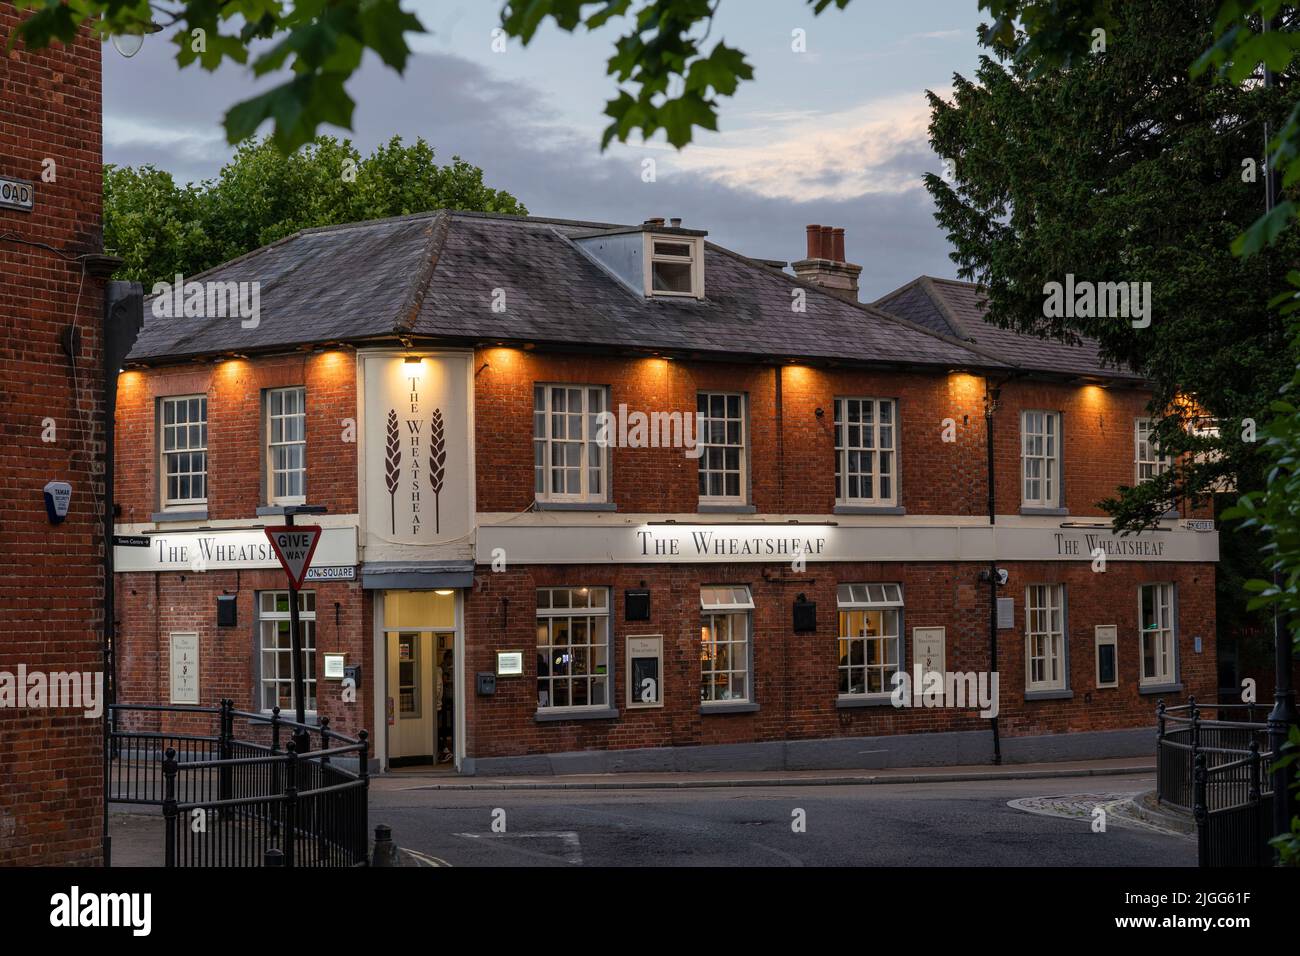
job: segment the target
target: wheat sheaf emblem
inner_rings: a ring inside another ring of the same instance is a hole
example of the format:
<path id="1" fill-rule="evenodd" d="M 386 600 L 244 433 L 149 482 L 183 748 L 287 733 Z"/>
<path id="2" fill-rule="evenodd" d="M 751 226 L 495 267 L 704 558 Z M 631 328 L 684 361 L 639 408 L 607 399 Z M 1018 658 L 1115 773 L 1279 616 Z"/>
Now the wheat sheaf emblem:
<path id="1" fill-rule="evenodd" d="M 401 457 L 399 424 L 395 409 L 390 409 L 387 417 L 386 432 L 385 481 L 390 497 L 390 510 L 391 532 L 395 536 L 395 495 L 399 482 Z"/>
<path id="2" fill-rule="evenodd" d="M 440 409 L 435 409 L 432 415 L 430 441 L 429 478 L 435 501 L 435 534 L 440 534 L 440 515 L 439 498 L 444 486 L 446 455 L 444 420 Z"/>

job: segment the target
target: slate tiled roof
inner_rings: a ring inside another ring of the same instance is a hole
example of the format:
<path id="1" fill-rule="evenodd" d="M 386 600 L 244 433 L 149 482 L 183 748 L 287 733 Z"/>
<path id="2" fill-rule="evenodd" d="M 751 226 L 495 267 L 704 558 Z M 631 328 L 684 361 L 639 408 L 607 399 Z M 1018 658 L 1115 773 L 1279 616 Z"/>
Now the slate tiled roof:
<path id="1" fill-rule="evenodd" d="M 305 230 L 193 278 L 202 281 L 260 281 L 260 319 L 257 329 L 243 329 L 237 318 L 157 318 L 146 299 L 145 324 L 128 361 L 155 363 L 226 352 L 264 351 L 317 342 L 426 337 L 463 342 L 494 340 L 556 345 L 659 350 L 721 356 L 794 358 L 989 369 L 1006 367 L 988 351 L 868 306 L 849 303 L 772 267 L 709 243 L 705 248 L 706 299 L 646 299 L 623 286 L 573 243 L 570 238 L 611 224 L 462 212 L 437 211 L 408 217 Z M 792 312 L 792 290 L 805 288 L 806 312 Z M 494 291 L 503 289 L 505 310 L 493 311 Z"/>
<path id="2" fill-rule="evenodd" d="M 921 277 L 874 302 L 876 307 L 940 333 L 952 336 L 989 351 L 1018 368 L 1029 371 L 1059 373 L 1141 381 L 1141 376 L 1128 369 L 1105 364 L 1101 359 L 1097 343 L 1089 338 L 1075 345 L 1001 328 L 986 321 L 986 301 L 976 285 L 966 282 L 928 277 Z"/>

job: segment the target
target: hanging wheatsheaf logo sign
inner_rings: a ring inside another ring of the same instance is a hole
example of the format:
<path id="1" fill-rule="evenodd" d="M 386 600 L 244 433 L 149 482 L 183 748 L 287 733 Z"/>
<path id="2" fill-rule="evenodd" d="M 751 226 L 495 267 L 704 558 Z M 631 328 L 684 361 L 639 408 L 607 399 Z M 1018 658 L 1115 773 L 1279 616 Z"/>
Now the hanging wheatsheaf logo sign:
<path id="1" fill-rule="evenodd" d="M 463 538 L 469 533 L 472 508 L 469 486 L 470 468 L 468 378 L 470 359 L 468 353 L 449 353 L 414 357 L 384 353 L 362 356 L 366 403 L 364 458 L 367 532 L 372 536 L 395 544 L 429 544 Z"/>

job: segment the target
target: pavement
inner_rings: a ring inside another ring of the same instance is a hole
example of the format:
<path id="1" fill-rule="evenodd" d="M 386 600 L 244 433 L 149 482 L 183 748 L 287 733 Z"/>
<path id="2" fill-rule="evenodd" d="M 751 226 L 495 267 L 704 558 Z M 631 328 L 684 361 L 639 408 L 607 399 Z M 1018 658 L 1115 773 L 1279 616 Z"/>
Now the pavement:
<path id="1" fill-rule="evenodd" d="M 838 770 L 744 771 L 583 774 L 548 776 L 463 776 L 447 771 L 430 770 L 426 772 L 406 771 L 371 777 L 371 793 L 398 790 L 631 790 L 753 787 L 832 786 L 955 782 L 985 780 L 1023 780 L 1155 773 L 1155 765 L 1152 757 L 1140 757 L 1017 764 L 903 768 L 852 771 Z"/>

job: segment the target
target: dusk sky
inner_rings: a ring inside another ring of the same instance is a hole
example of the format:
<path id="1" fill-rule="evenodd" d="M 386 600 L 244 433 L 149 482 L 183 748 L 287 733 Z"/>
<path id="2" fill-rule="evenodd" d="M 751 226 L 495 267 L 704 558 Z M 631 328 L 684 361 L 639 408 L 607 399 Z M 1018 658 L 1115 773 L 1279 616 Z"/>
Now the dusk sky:
<path id="1" fill-rule="evenodd" d="M 747 52 L 756 78 L 722 103 L 718 133 L 697 133 L 696 142 L 679 152 L 661 141 L 599 148 L 604 105 L 616 88 L 604 70 L 618 27 L 569 35 L 548 26 L 526 49 L 513 40 L 502 54 L 492 52 L 492 30 L 498 21 L 498 0 L 405 2 L 431 33 L 411 38 L 417 53 L 402 78 L 372 58 L 347 87 L 357 102 L 353 133 L 326 128 L 322 131 L 353 140 L 363 153 L 394 135 L 426 138 L 445 162 L 455 155 L 484 168 L 486 183 L 516 194 L 534 215 L 635 223 L 651 216 L 682 217 L 686 226 L 708 229 L 711 240 L 751 256 L 791 260 L 803 257 L 805 223 L 845 226 L 848 259 L 863 265 L 862 298 L 868 302 L 920 274 L 956 275 L 920 177 L 940 164 L 926 143 L 926 88 L 947 95 L 954 71 L 970 76 L 979 59 L 977 0 L 931 0 L 906 6 L 860 1 L 814 18 L 802 0 L 724 0 L 711 35 Z M 226 107 L 268 84 L 254 84 L 246 70 L 230 66 L 211 75 L 194 66 L 179 71 L 167 33 L 148 38 L 139 54 L 128 60 L 106 46 L 104 57 L 104 157 L 109 164 L 155 164 L 183 182 L 213 177 L 232 153 L 219 123 Z M 795 28 L 807 30 L 807 53 L 792 52 L 790 36 Z M 642 159 L 656 158 L 657 182 L 641 181 Z"/>

